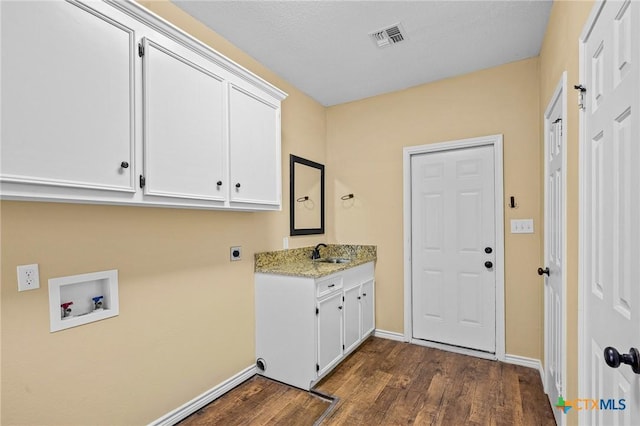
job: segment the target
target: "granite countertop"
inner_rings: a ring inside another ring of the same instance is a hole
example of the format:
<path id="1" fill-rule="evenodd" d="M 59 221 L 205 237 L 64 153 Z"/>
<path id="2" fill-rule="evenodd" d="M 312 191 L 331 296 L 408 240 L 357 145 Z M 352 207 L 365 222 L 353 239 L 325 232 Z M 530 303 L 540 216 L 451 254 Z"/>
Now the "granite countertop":
<path id="1" fill-rule="evenodd" d="M 350 245 L 336 245 L 332 244 L 320 249 L 321 258 L 336 257 L 352 259 L 347 263 L 328 263 L 313 261 L 310 257 L 314 247 L 258 253 L 255 254 L 255 272 L 264 273 L 315 278 L 321 277 L 355 267 L 376 260 L 377 256 L 376 246 Z"/>

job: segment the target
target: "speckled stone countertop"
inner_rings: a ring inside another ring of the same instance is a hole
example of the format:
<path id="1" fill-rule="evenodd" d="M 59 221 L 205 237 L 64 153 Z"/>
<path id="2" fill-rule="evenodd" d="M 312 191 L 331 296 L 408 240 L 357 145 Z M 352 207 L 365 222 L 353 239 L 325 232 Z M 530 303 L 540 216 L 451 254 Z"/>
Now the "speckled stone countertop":
<path id="1" fill-rule="evenodd" d="M 347 263 L 324 263 L 311 260 L 311 253 L 315 247 L 306 247 L 302 248 L 260 253 L 255 253 L 255 272 L 283 275 L 317 278 L 348 269 L 373 261 L 377 260 L 377 247 L 368 245 L 337 245 L 332 244 L 320 248 L 321 258 L 338 257 L 352 259 Z"/>

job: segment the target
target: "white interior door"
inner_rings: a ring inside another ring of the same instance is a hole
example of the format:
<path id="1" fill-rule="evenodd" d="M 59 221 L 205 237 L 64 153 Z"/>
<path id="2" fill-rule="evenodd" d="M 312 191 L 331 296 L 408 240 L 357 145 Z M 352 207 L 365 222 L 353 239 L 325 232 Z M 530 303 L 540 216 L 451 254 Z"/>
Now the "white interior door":
<path id="1" fill-rule="evenodd" d="M 411 156 L 412 311 L 413 338 L 463 347 L 492 353 L 496 353 L 496 307 L 495 240 L 494 146 L 479 146 L 414 155 Z"/>
<path id="2" fill-rule="evenodd" d="M 545 232 L 544 236 L 545 252 L 545 267 L 538 270 L 539 274 L 544 276 L 545 294 L 545 388 L 552 406 L 556 405 L 559 397 L 564 394 L 564 380 L 566 345 L 565 294 L 565 200 L 565 163 L 566 139 L 564 128 L 566 101 L 566 74 L 565 72 L 545 113 L 545 199 L 544 203 L 545 215 Z M 565 417 L 560 410 L 553 410 L 558 425 L 564 424 Z"/>
<path id="3" fill-rule="evenodd" d="M 640 131 L 638 115 L 640 108 L 640 70 L 638 66 L 640 49 L 640 3 L 633 1 L 608 1 L 594 6 L 599 12 L 587 25 L 582 37 L 583 83 L 586 87 L 582 151 L 582 240 L 584 251 L 581 260 L 583 301 L 584 305 L 582 351 L 581 391 L 594 398 L 613 399 L 618 409 L 589 410 L 582 413 L 581 424 L 640 425 L 640 375 L 634 373 L 629 366 L 621 365 L 617 368 L 608 368 L 606 360 L 615 366 L 615 354 L 611 348 L 607 356 L 603 353 L 607 347 L 615 348 L 621 353 L 629 353 L 631 347 L 640 347 L 640 166 Z M 626 409 L 620 409 L 623 398 Z"/>

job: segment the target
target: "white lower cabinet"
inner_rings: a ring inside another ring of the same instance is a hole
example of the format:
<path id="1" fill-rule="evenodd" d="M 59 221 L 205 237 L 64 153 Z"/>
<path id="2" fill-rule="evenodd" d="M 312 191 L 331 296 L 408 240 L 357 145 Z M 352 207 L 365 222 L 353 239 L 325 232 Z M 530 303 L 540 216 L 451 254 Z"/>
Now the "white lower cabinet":
<path id="1" fill-rule="evenodd" d="M 259 374 L 303 389 L 309 389 L 337 365 L 374 331 L 374 263 L 370 262 L 325 277 L 315 278 L 287 276 L 259 273 L 255 275 L 256 328 L 256 355 Z"/>
<path id="2" fill-rule="evenodd" d="M 346 355 L 353 350 L 356 346 L 374 330 L 374 282 L 373 273 L 370 274 L 366 268 L 362 269 L 354 268 L 355 269 L 345 271 L 343 276 L 344 296 L 344 351 Z"/>
<path id="3" fill-rule="evenodd" d="M 343 352 L 342 326 L 343 322 L 342 314 L 343 304 L 341 292 L 337 291 L 323 299 L 318 301 L 318 308 L 317 323 L 318 327 L 317 354 L 317 366 L 318 374 L 322 375 L 328 371 L 339 361 L 342 356 Z"/>

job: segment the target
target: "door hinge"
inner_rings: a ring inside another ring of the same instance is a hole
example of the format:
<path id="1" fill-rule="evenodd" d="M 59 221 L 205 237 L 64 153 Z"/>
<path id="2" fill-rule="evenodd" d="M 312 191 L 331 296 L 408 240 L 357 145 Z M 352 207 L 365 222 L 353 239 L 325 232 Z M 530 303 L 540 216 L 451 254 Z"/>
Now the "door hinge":
<path id="1" fill-rule="evenodd" d="M 144 188 L 146 185 L 146 180 L 144 176 L 142 175 L 141 174 L 139 180 L 140 188 Z"/>
<path id="2" fill-rule="evenodd" d="M 343 343 L 342 347 L 343 351 L 345 350 L 345 346 Z"/>
<path id="3" fill-rule="evenodd" d="M 141 41 L 140 43 L 139 41 L 138 46 L 138 53 L 139 57 L 143 57 L 144 55 L 144 46 Z"/>
<path id="4" fill-rule="evenodd" d="M 320 369 L 319 364 L 316 364 L 316 372 L 319 372 Z"/>
<path id="5" fill-rule="evenodd" d="M 315 312 L 316 315 L 320 314 L 319 313 L 319 309 L 320 308 L 316 307 Z"/>
<path id="6" fill-rule="evenodd" d="M 563 131 L 562 118 L 557 118 L 556 120 L 551 123 L 555 125 L 556 125 L 557 128 L 559 133 L 559 136 L 562 137 L 563 133 Z"/>
<path id="7" fill-rule="evenodd" d="M 580 110 L 584 110 L 586 109 L 585 104 L 585 99 L 584 95 L 587 89 L 581 84 L 577 85 L 574 85 L 574 89 L 578 90 L 578 106 Z"/>

